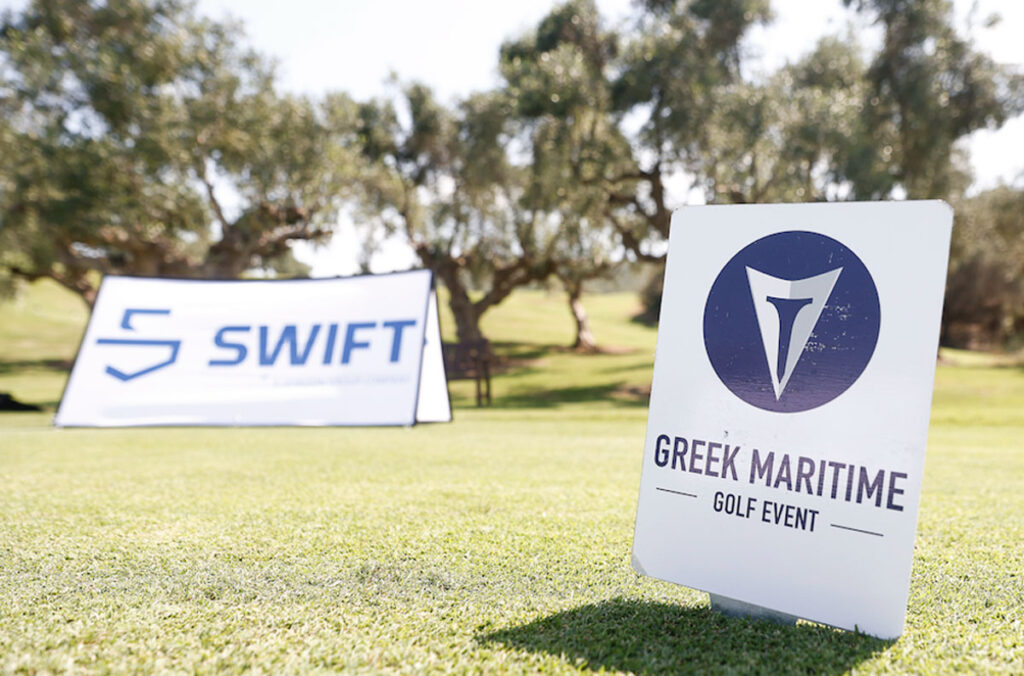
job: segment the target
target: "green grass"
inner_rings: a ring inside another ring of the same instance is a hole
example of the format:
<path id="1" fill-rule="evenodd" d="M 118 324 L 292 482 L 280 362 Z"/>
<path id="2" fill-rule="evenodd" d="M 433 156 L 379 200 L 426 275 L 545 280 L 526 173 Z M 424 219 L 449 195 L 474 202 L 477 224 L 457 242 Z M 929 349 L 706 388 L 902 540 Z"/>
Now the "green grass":
<path id="1" fill-rule="evenodd" d="M 527 673 L 603 670 L 648 673 L 1024 672 L 1024 369 L 974 358 L 960 366 L 955 353 L 939 368 L 906 631 L 895 643 L 802 622 L 793 628 L 721 617 L 708 610 L 706 595 L 637 576 L 628 565 L 646 411 L 640 388 L 650 382 L 654 331 L 627 321 L 636 300 L 628 294 L 594 297 L 588 301 L 599 340 L 617 350 L 585 357 L 560 349 L 572 336 L 564 298 L 539 292 L 518 293 L 485 318 L 485 330 L 509 359 L 508 371 L 495 378 L 496 406 L 480 411 L 470 406 L 471 383 L 455 382 L 456 422 L 408 429 L 256 429 L 52 430 L 48 425 L 65 376 L 53 362 L 71 358 L 86 314 L 76 300 L 43 284 L 13 305 L 0 305 L 0 390 L 51 408 L 42 414 L 0 414 L 0 670 L 7 672 L 305 672 L 309 671 Z"/>
<path id="2" fill-rule="evenodd" d="M 0 301 L 0 392 L 11 392 L 20 400 L 44 405 L 56 410 L 70 364 L 74 357 L 88 318 L 88 310 L 80 299 L 50 281 L 35 283 L 28 293 L 21 294 L 13 300 Z"/>

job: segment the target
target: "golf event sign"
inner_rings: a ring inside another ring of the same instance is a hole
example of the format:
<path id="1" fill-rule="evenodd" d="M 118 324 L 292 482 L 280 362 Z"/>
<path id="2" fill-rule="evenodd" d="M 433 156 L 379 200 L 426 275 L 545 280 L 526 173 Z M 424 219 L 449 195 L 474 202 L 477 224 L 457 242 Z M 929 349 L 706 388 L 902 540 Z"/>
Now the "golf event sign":
<path id="1" fill-rule="evenodd" d="M 59 426 L 223 425 L 411 425 L 418 422 L 451 420 L 451 414 L 443 363 L 436 302 L 430 270 L 417 270 L 401 273 L 315 280 L 202 281 L 137 278 L 109 276 L 104 279 L 55 420 Z"/>
<path id="2" fill-rule="evenodd" d="M 632 559 L 638 572 L 706 591 L 719 599 L 893 639 L 902 633 L 908 593 L 953 212 L 942 201 L 686 207 L 672 218 Z"/>

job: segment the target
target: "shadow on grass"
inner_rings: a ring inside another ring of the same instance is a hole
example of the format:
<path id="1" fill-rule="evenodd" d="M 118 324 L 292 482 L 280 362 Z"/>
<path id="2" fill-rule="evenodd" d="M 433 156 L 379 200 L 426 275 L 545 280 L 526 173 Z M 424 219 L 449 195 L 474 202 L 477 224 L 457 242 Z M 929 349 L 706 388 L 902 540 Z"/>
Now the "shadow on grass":
<path id="1" fill-rule="evenodd" d="M 553 408 L 566 404 L 602 401 L 625 407 L 646 407 L 648 403 L 648 395 L 640 388 L 634 388 L 620 382 L 596 385 L 538 389 L 512 394 L 506 394 L 495 399 L 494 406 L 498 408 Z"/>
<path id="2" fill-rule="evenodd" d="M 512 367 L 544 358 L 550 354 L 558 351 L 558 346 L 532 343 L 506 342 L 492 342 L 491 345 L 493 350 L 498 357 L 498 368 L 507 367 Z"/>
<path id="3" fill-rule="evenodd" d="M 690 608 L 661 603 L 626 599 L 612 599 L 555 614 L 522 626 L 497 631 L 477 637 L 480 642 L 553 655 L 582 668 L 650 674 L 695 673 L 802 673 L 829 674 L 845 672 L 889 647 L 893 642 L 816 625 L 781 626 L 762 621 L 741 620 L 724 617 L 708 608 Z"/>
<path id="4" fill-rule="evenodd" d="M 582 357 L 595 357 L 611 355 L 625 355 L 641 353 L 636 347 L 626 347 L 610 345 L 599 345 L 596 349 L 580 351 L 566 344 L 550 344 L 507 342 L 491 342 L 492 348 L 498 357 L 499 367 L 504 364 L 514 366 L 539 360 L 552 355 L 561 354 L 569 354 Z"/>
<path id="5" fill-rule="evenodd" d="M 59 372 L 65 372 L 70 371 L 72 365 L 71 361 L 54 359 L 42 359 L 38 360 L 31 360 L 9 361 L 0 360 L 0 375 L 5 375 L 18 372 L 39 370 Z"/>
<path id="6" fill-rule="evenodd" d="M 555 408 L 561 405 L 591 402 L 609 402 L 615 405 L 630 407 L 647 406 L 650 388 L 630 385 L 623 381 L 559 387 L 536 387 L 494 397 L 494 408 Z M 495 378 L 529 376 L 544 373 L 545 369 L 544 359 L 557 354 L 577 354 L 583 359 L 609 354 L 629 354 L 637 351 L 633 349 L 618 348 L 596 353 L 575 353 L 571 348 L 563 345 L 510 342 L 494 342 L 497 361 L 492 367 L 492 373 Z M 629 366 L 603 370 L 596 363 L 593 367 L 595 373 L 611 373 L 632 370 Z M 456 397 L 458 403 L 472 402 L 472 397 L 464 399 Z"/>

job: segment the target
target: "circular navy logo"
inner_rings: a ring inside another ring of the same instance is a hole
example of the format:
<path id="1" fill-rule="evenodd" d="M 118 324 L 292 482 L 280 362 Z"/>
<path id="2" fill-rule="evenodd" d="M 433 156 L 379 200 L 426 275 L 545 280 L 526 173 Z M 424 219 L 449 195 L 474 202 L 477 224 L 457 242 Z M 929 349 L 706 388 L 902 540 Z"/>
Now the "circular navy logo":
<path id="1" fill-rule="evenodd" d="M 744 247 L 722 269 L 711 288 L 704 311 L 704 343 L 713 369 L 726 387 L 745 402 L 767 411 L 798 412 L 818 407 L 838 397 L 854 383 L 868 365 L 876 346 L 880 324 L 880 306 L 876 287 L 865 265 L 847 246 L 825 235 L 802 231 L 788 231 L 767 236 Z"/>

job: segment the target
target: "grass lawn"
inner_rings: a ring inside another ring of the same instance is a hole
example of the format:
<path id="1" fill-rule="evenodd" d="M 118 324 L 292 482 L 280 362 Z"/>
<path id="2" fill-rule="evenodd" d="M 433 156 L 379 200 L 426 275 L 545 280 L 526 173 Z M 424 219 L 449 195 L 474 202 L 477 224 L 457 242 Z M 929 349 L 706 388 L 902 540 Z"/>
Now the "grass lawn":
<path id="1" fill-rule="evenodd" d="M 470 382 L 454 382 L 455 423 L 403 429 L 197 429 L 51 430 L 49 423 L 86 317 L 80 302 L 54 287 L 39 283 L 18 301 L 0 305 L 0 390 L 49 408 L 45 413 L 0 413 L 0 670 L 6 672 L 299 671 L 557 673 L 598 670 L 662 673 L 1024 672 L 1024 369 L 950 352 L 939 368 L 906 629 L 900 641 L 888 642 L 807 623 L 789 627 L 720 617 L 709 610 L 706 595 L 636 575 L 629 562 L 646 412 L 642 388 L 650 382 L 655 332 L 627 321 L 636 301 L 632 295 L 594 296 L 588 303 L 599 341 L 617 349 L 589 357 L 566 352 L 572 327 L 562 295 L 520 292 L 485 318 L 484 329 L 509 359 L 508 371 L 495 378 L 495 407 L 473 409 Z"/>

